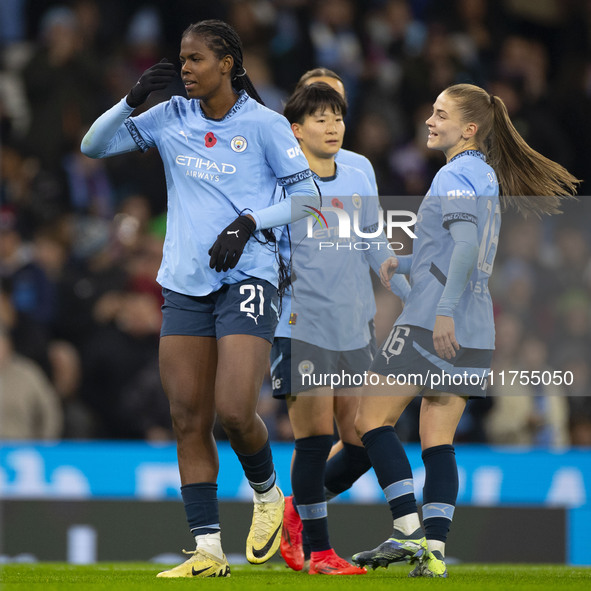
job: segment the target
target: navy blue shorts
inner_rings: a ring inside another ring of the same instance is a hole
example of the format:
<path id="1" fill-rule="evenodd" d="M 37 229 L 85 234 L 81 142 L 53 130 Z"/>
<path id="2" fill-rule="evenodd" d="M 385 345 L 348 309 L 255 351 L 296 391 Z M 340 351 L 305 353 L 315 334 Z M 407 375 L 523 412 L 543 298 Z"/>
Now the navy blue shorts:
<path id="1" fill-rule="evenodd" d="M 278 298 L 277 289 L 266 280 L 251 278 L 238 283 L 225 285 L 217 291 L 205 296 L 193 296 L 181 294 L 165 288 L 162 291 L 164 298 L 162 309 L 163 317 L 160 336 L 175 335 L 204 336 L 221 337 L 234 334 L 246 334 L 260 337 L 272 342 L 278 319 Z"/>
<path id="2" fill-rule="evenodd" d="M 322 348 L 302 341 L 282 337 L 274 338 L 271 353 L 271 378 L 273 397 L 281 399 L 290 394 L 296 394 L 320 387 L 333 385 L 337 389 L 360 387 L 364 372 L 368 371 L 372 358 L 370 344 L 361 349 L 346 351 L 335 351 Z"/>
<path id="3" fill-rule="evenodd" d="M 485 397 L 493 354 L 493 350 L 460 347 L 453 359 L 440 358 L 435 351 L 432 331 L 414 326 L 395 325 L 387 338 L 378 351 L 369 371 L 385 376 L 400 384 L 412 384 L 421 386 L 423 393 L 427 390 L 473 397 Z"/>

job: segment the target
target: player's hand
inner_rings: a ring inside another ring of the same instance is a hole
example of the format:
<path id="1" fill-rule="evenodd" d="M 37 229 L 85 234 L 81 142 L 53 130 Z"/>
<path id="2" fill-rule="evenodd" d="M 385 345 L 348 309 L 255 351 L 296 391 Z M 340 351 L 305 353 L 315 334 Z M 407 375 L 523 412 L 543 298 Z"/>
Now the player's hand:
<path id="1" fill-rule="evenodd" d="M 164 89 L 171 83 L 177 74 L 174 65 L 165 58 L 158 63 L 152 66 L 143 73 L 136 84 L 131 90 L 126 98 L 128 105 L 135 108 L 144 103 L 151 92 Z"/>
<path id="2" fill-rule="evenodd" d="M 391 290 L 390 282 L 398 267 L 399 263 L 398 259 L 395 257 L 390 257 L 381 264 L 379 271 L 380 280 L 382 284 L 386 289 Z"/>
<path id="3" fill-rule="evenodd" d="M 208 252 L 210 256 L 209 266 L 218 272 L 222 271 L 226 271 L 235 267 L 241 256 L 245 246 L 256 227 L 254 220 L 250 217 L 246 215 L 242 215 L 237 218 L 221 232 Z"/>
<path id="4" fill-rule="evenodd" d="M 456 340 L 455 335 L 455 325 L 453 317 L 443 316 L 438 315 L 437 314 L 433 332 L 433 336 L 434 348 L 439 356 L 446 359 L 452 359 L 460 348 L 460 346 Z"/>

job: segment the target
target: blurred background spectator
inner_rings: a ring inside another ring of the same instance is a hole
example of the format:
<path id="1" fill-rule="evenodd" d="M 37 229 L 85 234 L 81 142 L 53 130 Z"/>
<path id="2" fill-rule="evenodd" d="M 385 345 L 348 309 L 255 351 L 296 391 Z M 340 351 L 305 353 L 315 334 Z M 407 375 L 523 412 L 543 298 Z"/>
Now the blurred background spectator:
<path id="1" fill-rule="evenodd" d="M 14 352 L 10 338 L 4 330 L 0 330 L 0 411 L 0 439 L 15 439 L 48 440 L 58 439 L 61 435 L 63 418 L 58 396 L 49 380 L 37 364 L 31 360 Z"/>
<path id="2" fill-rule="evenodd" d="M 484 426 L 487 441 L 493 444 L 534 445 L 549 448 L 564 448 L 569 444 L 568 421 L 569 408 L 564 385 L 545 385 L 542 380 L 543 376 L 553 376 L 554 367 L 550 366 L 548 358 L 548 348 L 545 342 L 533 335 L 525 337 L 521 336 L 521 340 L 515 343 L 514 352 L 519 353 L 518 358 L 503 366 L 507 373 L 502 383 L 490 386 L 489 391 L 492 407 L 485 419 Z M 515 379 L 509 371 L 526 371 L 527 380 Z M 541 380 L 535 384 L 528 383 L 536 374 Z M 495 364 L 495 372 L 502 371 L 499 365 Z"/>
<path id="3" fill-rule="evenodd" d="M 166 219 L 166 186 L 157 151 L 94 161 L 79 154 L 80 139 L 97 116 L 125 95 L 144 69 L 164 57 L 177 64 L 179 36 L 190 23 L 206 18 L 225 18 L 239 31 L 245 45 L 245 65 L 268 107 L 279 111 L 303 72 L 318 65 L 335 70 L 344 81 L 350 105 L 346 146 L 366 155 L 374 165 L 384 209 L 416 209 L 443 157 L 425 148 L 426 120 L 435 96 L 450 83 L 473 82 L 502 97 L 520 133 L 535 148 L 567 167 L 581 180 L 580 195 L 589 193 L 591 148 L 591 7 L 586 0 L 527 2 L 516 0 L 257 0 L 175 0 L 146 2 L 142 0 L 4 0 L 0 5 L 0 331 L 2 376 L 12 371 L 19 390 L 3 388 L 2 399 L 22 401 L 22 431 L 2 431 L 2 437 L 30 437 L 171 439 L 167 405 L 158 377 L 157 356 L 161 293 L 155 279 L 160 260 Z M 487 401 L 471 401 L 458 431 L 458 440 L 550 446 L 591 445 L 591 207 L 586 196 L 566 203 L 563 216 L 525 220 L 508 211 L 504 216 L 495 270 L 490 285 L 498 321 L 494 368 L 572 372 L 573 382 L 559 386 L 506 388 L 494 383 Z M 266 383 L 259 406 L 275 439 L 292 440 L 284 408 L 270 397 Z M 377 334 L 382 339 L 400 310 L 378 286 Z M 416 421 L 411 410 L 398 427 L 404 440 L 417 440 Z M 184 91 L 180 82 L 170 90 L 153 94 L 145 108 Z M 408 253 L 409 241 L 397 236 Z"/>

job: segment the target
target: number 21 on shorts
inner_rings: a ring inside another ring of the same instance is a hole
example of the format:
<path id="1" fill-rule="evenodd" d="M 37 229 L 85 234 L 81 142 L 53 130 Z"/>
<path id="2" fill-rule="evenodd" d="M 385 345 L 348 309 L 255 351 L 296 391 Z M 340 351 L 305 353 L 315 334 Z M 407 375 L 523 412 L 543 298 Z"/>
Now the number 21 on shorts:
<path id="1" fill-rule="evenodd" d="M 240 311 L 246 313 L 246 315 L 254 320 L 256 325 L 258 322 L 258 318 L 264 315 L 264 305 L 265 299 L 262 285 L 245 284 L 240 286 L 240 295 L 247 295 L 247 298 L 240 303 Z M 257 306 L 255 300 L 257 296 L 258 291 L 258 314 L 257 311 Z"/>

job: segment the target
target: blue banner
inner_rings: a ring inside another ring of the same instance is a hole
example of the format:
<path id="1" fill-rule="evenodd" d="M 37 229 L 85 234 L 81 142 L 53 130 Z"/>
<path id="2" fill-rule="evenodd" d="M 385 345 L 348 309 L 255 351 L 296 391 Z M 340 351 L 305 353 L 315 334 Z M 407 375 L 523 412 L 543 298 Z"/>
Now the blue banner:
<path id="1" fill-rule="evenodd" d="M 0 451 L 0 498 L 130 498 L 156 500 L 178 498 L 180 483 L 174 444 L 154 445 L 141 442 L 62 442 L 54 444 L 4 444 Z M 460 479 L 459 503 L 484 506 L 531 504 L 577 508 L 588 504 L 591 491 L 591 451 L 579 449 L 557 452 L 516 448 L 498 448 L 470 445 L 457 445 L 456 450 Z M 220 499 L 251 499 L 252 492 L 245 479 L 239 461 L 226 442 L 218 444 L 220 457 L 219 494 Z M 356 483 L 352 489 L 339 498 L 344 502 L 384 502 L 384 497 L 372 470 Z M 286 493 L 291 490 L 289 475 L 293 446 L 289 444 L 273 444 L 273 451 L 279 483 Z M 418 445 L 406 445 L 413 470 L 416 497 L 421 501 L 424 472 Z"/>

